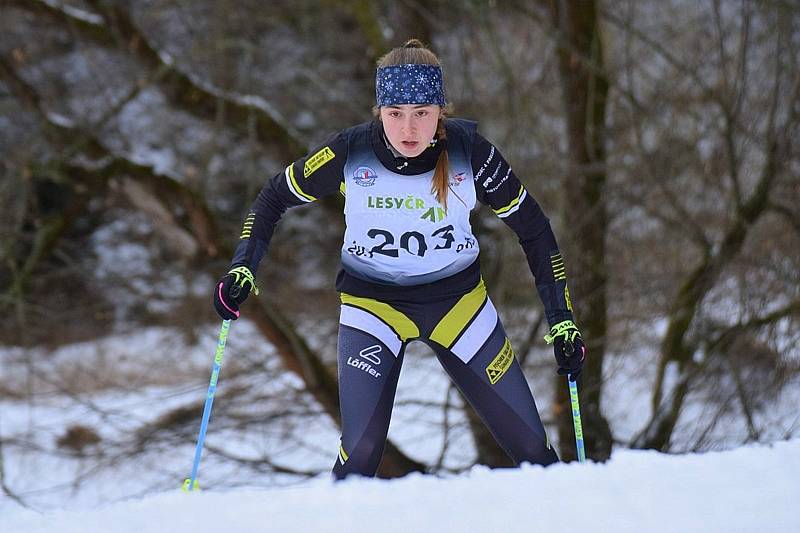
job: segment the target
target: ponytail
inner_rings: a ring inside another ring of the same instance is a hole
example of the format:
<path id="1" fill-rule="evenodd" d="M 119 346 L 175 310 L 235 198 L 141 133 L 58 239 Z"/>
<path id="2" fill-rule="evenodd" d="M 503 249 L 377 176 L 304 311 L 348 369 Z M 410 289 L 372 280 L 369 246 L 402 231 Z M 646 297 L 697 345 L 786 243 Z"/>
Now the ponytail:
<path id="1" fill-rule="evenodd" d="M 437 200 L 446 211 L 447 209 L 447 201 L 449 189 L 449 161 L 446 143 L 446 132 L 444 124 L 444 118 L 440 116 L 437 131 L 437 136 L 440 142 L 444 142 L 445 146 L 441 151 L 435 167 L 432 183 L 431 192 L 435 195 Z"/>

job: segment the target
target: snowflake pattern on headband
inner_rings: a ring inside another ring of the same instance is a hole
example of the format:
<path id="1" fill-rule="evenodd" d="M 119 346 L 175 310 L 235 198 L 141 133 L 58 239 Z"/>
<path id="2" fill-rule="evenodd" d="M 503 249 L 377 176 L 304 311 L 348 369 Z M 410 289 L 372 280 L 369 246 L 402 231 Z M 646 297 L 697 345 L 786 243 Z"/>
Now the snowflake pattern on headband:
<path id="1" fill-rule="evenodd" d="M 445 105 L 445 100 L 442 77 L 442 69 L 438 65 L 404 64 L 384 67 L 378 69 L 376 75 L 376 98 L 378 106 L 413 104 Z"/>

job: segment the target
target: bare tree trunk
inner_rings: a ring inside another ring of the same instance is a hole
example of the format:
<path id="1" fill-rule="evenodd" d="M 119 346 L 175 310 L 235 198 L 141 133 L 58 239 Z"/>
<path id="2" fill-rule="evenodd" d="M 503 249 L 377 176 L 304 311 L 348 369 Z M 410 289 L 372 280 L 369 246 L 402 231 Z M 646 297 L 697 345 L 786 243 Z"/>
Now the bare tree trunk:
<path id="1" fill-rule="evenodd" d="M 724 119 L 728 168 L 726 175 L 731 181 L 734 194 L 733 217 L 723 229 L 722 237 L 716 245 L 708 244 L 703 251 L 702 259 L 685 279 L 675 297 L 669 312 L 667 329 L 661 343 L 659 360 L 652 398 L 652 417 L 632 443 L 635 447 L 650 448 L 666 451 L 670 449 L 672 436 L 691 386 L 708 364 L 708 358 L 715 345 L 724 344 L 718 339 L 708 342 L 709 333 L 698 320 L 703 301 L 719 282 L 725 270 L 741 252 L 756 223 L 770 210 L 770 196 L 790 157 L 793 139 L 800 117 L 796 103 L 800 97 L 800 77 L 789 78 L 791 85 L 788 91 L 784 84 L 787 74 L 781 64 L 781 57 L 790 52 L 787 43 L 792 31 L 785 20 L 775 28 L 775 51 L 772 58 L 770 104 L 763 141 L 764 162 L 752 193 L 747 199 L 741 191 L 740 177 L 743 173 L 734 141 L 738 126 L 735 107 L 729 102 L 727 93 L 712 93 Z M 796 301 L 769 316 L 763 317 L 758 322 L 764 322 L 793 313 Z M 667 375 L 670 368 L 677 370 L 675 384 L 667 391 Z M 784 94 L 790 94 L 788 110 L 784 113 L 780 106 Z M 729 330 L 728 335 L 747 329 L 740 323 Z M 742 45 L 741 54 L 746 53 L 746 45 Z"/>
<path id="2" fill-rule="evenodd" d="M 729 264 L 741 249 L 749 230 L 766 210 L 770 190 L 775 180 L 781 158 L 777 155 L 779 145 L 771 129 L 766 163 L 755 191 L 750 199 L 742 206 L 726 234 L 717 252 L 708 254 L 704 260 L 685 281 L 674 302 L 666 332 L 661 344 L 661 352 L 655 386 L 652 399 L 653 413 L 649 422 L 634 441 L 636 447 L 651 448 L 667 451 L 670 445 L 670 440 L 692 380 L 701 368 L 692 358 L 699 349 L 703 340 L 702 336 L 690 336 L 689 331 L 695 320 L 702 301 L 718 280 L 724 267 Z M 669 364 L 677 364 L 678 382 L 669 394 L 664 391 L 665 375 Z"/>
<path id="3" fill-rule="evenodd" d="M 588 359 L 583 372 L 580 387 L 587 456 L 596 460 L 605 460 L 611 455 L 612 439 L 609 424 L 601 413 L 602 373 L 607 331 L 606 302 L 607 275 L 605 257 L 607 218 L 604 192 L 606 177 L 605 119 L 608 84 L 605 78 L 597 73 L 603 70 L 603 52 L 595 1 L 549 0 L 548 5 L 558 37 L 558 56 L 566 117 L 570 169 L 564 179 L 562 215 L 564 223 L 563 241 L 576 317 L 588 348 Z M 571 418 L 561 415 L 558 424 L 560 443 L 572 442 L 574 436 Z M 569 413 L 567 387 L 562 378 L 556 386 L 556 400 L 561 412 Z M 562 445 L 562 454 L 566 460 L 575 458 L 574 447 Z"/>
<path id="4" fill-rule="evenodd" d="M 137 164 L 108 152 L 92 134 L 50 122 L 35 90 L 18 77 L 10 62 L 0 57 L 0 78 L 8 83 L 18 100 L 41 115 L 42 124 L 49 130 L 51 143 L 75 146 L 75 138 L 84 140 L 80 142 L 88 159 L 100 158 L 107 161 L 102 167 L 88 169 L 63 161 L 59 162 L 71 177 L 73 187 L 92 183 L 92 191 L 107 187 L 110 177 L 121 175 L 130 177 L 152 193 L 152 202 L 164 202 L 174 205 L 179 205 L 189 213 L 193 228 L 182 228 L 194 234 L 195 228 L 201 231 L 194 237 L 203 245 L 196 248 L 207 253 L 231 255 L 233 251 L 217 233 L 212 212 L 201 198 L 188 188 L 165 176 L 161 176 L 151 168 Z M 264 335 L 274 346 L 284 365 L 304 380 L 310 393 L 323 407 L 329 416 L 339 423 L 339 406 L 336 379 L 324 365 L 321 358 L 309 348 L 303 339 L 277 309 L 256 300 L 250 309 L 249 316 Z M 378 474 L 384 477 L 397 477 L 413 472 L 425 471 L 425 465 L 406 456 L 392 442 L 387 442 L 384 459 Z M 59 232 L 48 241 L 46 250 L 36 255 L 36 260 L 53 248 L 64 227 L 73 221 L 67 212 L 60 219 Z M 162 209 L 168 213 L 172 209 Z"/>
<path id="5" fill-rule="evenodd" d="M 64 10 L 41 0 L 7 0 L 8 3 L 68 27 L 84 38 L 110 48 L 120 48 L 154 71 L 161 71 L 159 86 L 167 98 L 176 106 L 200 118 L 212 121 L 217 120 L 219 106 L 224 102 L 226 112 L 224 116 L 225 125 L 235 130 L 243 131 L 251 122 L 256 136 L 262 144 L 275 150 L 276 158 L 283 160 L 294 160 L 302 156 L 306 150 L 300 136 L 291 126 L 288 121 L 266 102 L 245 101 L 217 88 L 211 88 L 198 83 L 175 64 L 174 59 L 156 49 L 147 39 L 124 9 L 96 0 L 89 2 L 103 16 L 103 23 L 98 23 L 75 16 Z"/>

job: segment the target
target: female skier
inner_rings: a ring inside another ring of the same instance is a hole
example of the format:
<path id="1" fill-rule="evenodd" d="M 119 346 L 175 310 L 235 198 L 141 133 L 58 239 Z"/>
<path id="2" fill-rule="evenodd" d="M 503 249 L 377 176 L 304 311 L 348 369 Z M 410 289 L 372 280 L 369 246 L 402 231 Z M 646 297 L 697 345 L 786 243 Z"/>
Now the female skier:
<path id="1" fill-rule="evenodd" d="M 338 480 L 350 474 L 374 476 L 381 460 L 405 348 L 411 340 L 420 340 L 432 348 L 443 367 L 513 461 L 547 465 L 559 460 L 547 438 L 532 395 L 496 311 L 487 293 L 479 269 L 479 247 L 468 218 L 477 201 L 488 205 L 519 237 L 546 312 L 550 333 L 544 338 L 554 346 L 559 375 L 579 376 L 587 351 L 573 319 L 564 264 L 548 220 L 497 149 L 476 131 L 476 122 L 446 117 L 447 107 L 439 58 L 414 38 L 380 58 L 376 74 L 376 119 L 344 130 L 267 182 L 247 214 L 230 270 L 214 286 L 214 307 L 223 319 L 238 319 L 239 308 L 251 290 L 257 293 L 254 273 L 267 250 L 276 223 L 287 208 L 308 203 L 338 192 L 345 196 L 345 233 L 336 285 L 342 299 L 338 340 L 338 369 L 342 435 L 333 473 Z"/>

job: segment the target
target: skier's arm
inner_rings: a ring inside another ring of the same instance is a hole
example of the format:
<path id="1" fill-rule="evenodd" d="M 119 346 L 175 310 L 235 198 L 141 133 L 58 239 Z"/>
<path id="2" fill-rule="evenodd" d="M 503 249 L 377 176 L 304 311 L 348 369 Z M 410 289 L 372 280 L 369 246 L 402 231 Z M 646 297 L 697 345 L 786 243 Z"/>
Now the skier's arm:
<path id="1" fill-rule="evenodd" d="M 267 182 L 252 205 L 244 221 L 241 235 L 232 262 L 232 267 L 245 266 L 255 275 L 261 260 L 266 253 L 276 225 L 287 208 L 307 204 L 339 191 L 342 182 L 343 170 L 347 155 L 347 144 L 345 132 L 339 132 L 307 155 L 291 164 Z"/>
<path id="2" fill-rule="evenodd" d="M 558 374 L 569 375 L 572 381 L 581 373 L 586 356 L 586 349 L 579 331 L 574 322 L 564 263 L 548 219 L 536 201 L 531 197 L 515 175 L 507 162 L 492 144 L 476 133 L 472 157 L 472 164 L 478 200 L 489 206 L 515 232 L 526 255 L 529 266 L 534 277 L 537 290 L 544 306 L 550 332 L 545 339 L 554 345 L 554 354 L 558 364 Z"/>
<path id="3" fill-rule="evenodd" d="M 524 251 L 550 326 L 565 320 L 573 320 L 572 309 L 568 291 L 564 263 L 548 219 L 538 204 L 519 181 L 508 163 L 494 146 L 479 134 L 476 134 L 472 158 L 472 163 L 478 199 L 492 209 L 517 235 Z"/>
<path id="4" fill-rule="evenodd" d="M 265 184 L 245 218 L 240 238 L 233 257 L 230 270 L 218 280 L 214 288 L 213 299 L 215 309 L 224 320 L 236 320 L 239 316 L 239 307 L 251 291 L 258 293 L 255 277 L 259 264 L 266 253 L 276 225 L 287 208 L 309 203 L 340 190 L 343 178 L 342 172 L 347 158 L 347 130 L 331 137 L 322 145 L 288 166 Z"/>

